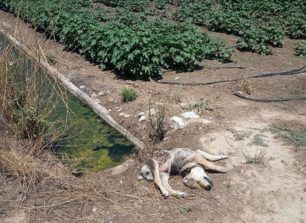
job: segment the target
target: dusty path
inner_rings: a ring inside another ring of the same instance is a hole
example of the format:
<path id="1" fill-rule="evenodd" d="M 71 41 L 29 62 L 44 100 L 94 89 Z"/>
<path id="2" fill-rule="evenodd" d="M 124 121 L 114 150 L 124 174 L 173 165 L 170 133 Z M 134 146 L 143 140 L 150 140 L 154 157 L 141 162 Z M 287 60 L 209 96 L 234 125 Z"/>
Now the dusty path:
<path id="1" fill-rule="evenodd" d="M 291 116 L 288 114 L 275 113 L 270 110 L 266 110 L 255 116 L 245 119 L 234 121 L 228 130 L 223 130 L 211 133 L 202 138 L 201 141 L 210 152 L 222 152 L 230 155 L 227 164 L 231 171 L 227 177 L 226 186 L 231 188 L 230 193 L 239 199 L 237 203 L 233 200 L 228 201 L 231 207 L 235 206 L 241 208 L 240 217 L 242 222 L 304 222 L 306 215 L 306 186 L 305 151 L 294 151 L 294 147 L 285 144 L 282 140 L 273 138 L 276 137 L 268 130 L 271 128 L 270 124 L 275 123 L 275 120 L 282 121 L 297 121 L 306 123 L 306 120 L 298 116 Z M 244 164 L 248 158 L 250 162 L 262 162 L 262 164 Z M 229 218 L 223 220 L 226 222 L 233 222 Z M 297 157 L 299 156 L 303 157 L 300 161 Z M 226 193 L 220 196 L 228 197 Z"/>

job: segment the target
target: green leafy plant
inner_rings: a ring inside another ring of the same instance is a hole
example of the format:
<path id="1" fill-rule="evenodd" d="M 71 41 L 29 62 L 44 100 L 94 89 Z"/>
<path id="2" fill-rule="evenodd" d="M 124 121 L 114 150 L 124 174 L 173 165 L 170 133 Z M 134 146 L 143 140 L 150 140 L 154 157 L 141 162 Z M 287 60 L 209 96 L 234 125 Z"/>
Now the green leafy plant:
<path id="1" fill-rule="evenodd" d="M 55 65 L 57 62 L 56 58 L 52 53 L 48 51 L 48 52 L 45 53 L 45 57 L 47 61 L 50 65 Z"/>
<path id="2" fill-rule="evenodd" d="M 138 91 L 136 89 L 125 86 L 122 90 L 120 94 L 123 102 L 131 102 L 136 100 L 138 96 Z"/>
<path id="3" fill-rule="evenodd" d="M 233 34 L 241 37 L 236 44 L 239 50 L 256 52 L 262 54 L 272 54 L 270 46 L 277 47 L 282 47 L 282 41 L 284 38 L 285 34 L 292 38 L 306 38 L 306 15 L 305 13 L 306 7 L 303 0 L 290 1 L 288 0 L 281 1 L 273 0 L 272 1 L 264 0 L 252 1 L 220 0 L 217 5 L 216 2 L 211 0 L 195 1 L 184 4 L 176 11 L 174 18 L 179 22 L 189 20 L 195 24 L 206 27 L 211 30 Z"/>
<path id="4" fill-rule="evenodd" d="M 101 24 L 92 5 L 80 0 L 75 2 L 71 0 L 52 0 L 48 1 L 43 4 L 33 0 L 22 0 L 17 2 L 9 0 L 0 0 L 1 6 L 9 5 L 9 10 L 31 24 L 37 29 L 56 37 L 66 48 L 66 49 L 79 52 L 92 61 L 98 63 L 102 69 L 113 69 L 122 76 L 134 79 L 140 79 L 147 80 L 161 76 L 161 67 L 177 70 L 185 70 L 192 71 L 197 65 L 197 63 L 205 59 L 217 59 L 223 61 L 228 61 L 232 53 L 232 49 L 226 46 L 223 42 L 214 39 L 199 31 L 190 24 L 184 23 L 180 24 L 160 19 L 154 19 L 148 20 L 142 17 L 127 13 L 116 18 L 105 24 Z M 117 4 L 118 1 L 107 1 L 109 5 Z M 92 9 L 94 13 L 87 13 Z"/>
<path id="5" fill-rule="evenodd" d="M 297 56 L 306 57 L 306 41 L 300 41 L 295 49 L 295 55 Z"/>

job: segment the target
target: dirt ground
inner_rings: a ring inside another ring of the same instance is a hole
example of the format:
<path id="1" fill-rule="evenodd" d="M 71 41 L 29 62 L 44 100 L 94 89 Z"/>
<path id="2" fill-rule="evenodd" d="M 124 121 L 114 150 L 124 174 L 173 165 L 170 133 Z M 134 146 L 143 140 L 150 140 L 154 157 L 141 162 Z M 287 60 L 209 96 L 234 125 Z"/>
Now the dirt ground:
<path id="1" fill-rule="evenodd" d="M 65 51 L 62 45 L 52 40 L 47 40 L 43 34 L 35 32 L 31 27 L 9 14 L 0 11 L 0 20 L 4 28 L 34 51 L 41 45 L 44 50 L 52 53 L 56 58 L 56 66 L 60 72 L 66 74 L 76 86 L 84 85 L 83 90 L 90 95 L 100 93 L 100 96 L 96 96 L 109 111 L 113 118 L 146 144 L 146 148 L 143 155 L 145 159 L 156 149 L 166 149 L 176 147 L 188 147 L 194 149 L 203 149 L 214 154 L 223 153 L 230 158 L 219 163 L 229 168 L 229 173 L 223 174 L 208 173 L 215 185 L 211 191 L 187 189 L 179 176 L 175 176 L 169 181 L 174 188 L 187 192 L 188 196 L 183 199 L 174 198 L 164 199 L 152 183 L 137 180 L 137 174 L 142 161 L 132 160 L 126 171 L 113 175 L 105 171 L 75 181 L 84 182 L 92 179 L 101 180 L 98 194 L 103 193 L 103 199 L 90 198 L 82 205 L 75 205 L 73 201 L 60 201 L 60 193 L 57 199 L 40 196 L 39 192 L 21 204 L 8 198 L 14 196 L 5 192 L 7 187 L 15 182 L 1 176 L 0 181 L 0 193 L 6 200 L 0 206 L 0 218 L 4 222 L 181 222 L 289 222 L 304 223 L 306 218 L 306 151 L 305 144 L 299 146 L 278 135 L 276 130 L 279 123 L 293 128 L 297 126 L 305 130 L 299 132 L 303 141 L 306 137 L 306 100 L 271 103 L 262 103 L 239 99 L 231 93 L 235 90 L 249 91 L 252 98 L 276 98 L 306 95 L 306 73 L 289 76 L 279 76 L 242 81 L 248 77 L 258 73 L 282 71 L 303 66 L 306 61 L 293 55 L 296 41 L 286 38 L 283 48 L 273 48 L 273 55 L 266 56 L 245 52 L 235 52 L 232 58 L 234 63 L 222 64 L 215 61 L 205 61 L 201 70 L 185 73 L 166 72 L 163 80 L 189 82 L 203 82 L 241 78 L 241 81 L 231 83 L 202 86 L 167 85 L 153 82 L 132 81 L 119 79 L 112 71 L 101 71 L 98 66 L 87 61 L 79 54 Z M 182 113 L 187 107 L 202 100 L 206 101 L 209 109 L 204 108 L 199 112 L 202 118 L 210 120 L 210 124 L 199 122 L 191 123 L 181 130 L 169 130 L 164 141 L 154 145 L 149 136 L 150 128 L 149 121 L 139 122 L 137 113 L 147 111 L 151 100 L 165 104 L 168 117 Z M 139 98 L 133 103 L 121 103 L 120 92 L 125 85 L 134 86 L 139 92 Z M 210 34 L 222 38 L 231 45 L 235 44 L 236 37 L 223 34 L 210 32 Z M 238 66 L 244 68 L 221 68 L 224 66 Z M 121 113 L 128 114 L 128 118 L 119 115 Z M 50 185 L 43 185 L 51 190 Z M 17 187 L 15 193 L 21 189 Z"/>

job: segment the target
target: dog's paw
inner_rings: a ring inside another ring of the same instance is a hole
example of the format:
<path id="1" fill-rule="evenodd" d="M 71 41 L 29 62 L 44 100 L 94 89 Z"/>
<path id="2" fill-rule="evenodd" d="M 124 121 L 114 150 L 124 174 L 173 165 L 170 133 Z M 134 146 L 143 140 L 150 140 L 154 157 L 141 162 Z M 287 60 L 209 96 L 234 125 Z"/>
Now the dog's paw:
<path id="1" fill-rule="evenodd" d="M 223 154 L 222 154 L 220 155 L 221 159 L 227 159 L 229 157 Z"/>
<path id="2" fill-rule="evenodd" d="M 221 173 L 224 173 L 228 172 L 227 168 L 223 167 L 218 167 L 216 170 Z"/>
<path id="3" fill-rule="evenodd" d="M 173 195 L 178 198 L 183 198 L 187 196 L 187 193 L 183 192 L 177 192 Z"/>
<path id="4" fill-rule="evenodd" d="M 169 192 L 168 191 L 164 191 L 163 194 L 164 198 L 168 198 L 169 196 Z"/>

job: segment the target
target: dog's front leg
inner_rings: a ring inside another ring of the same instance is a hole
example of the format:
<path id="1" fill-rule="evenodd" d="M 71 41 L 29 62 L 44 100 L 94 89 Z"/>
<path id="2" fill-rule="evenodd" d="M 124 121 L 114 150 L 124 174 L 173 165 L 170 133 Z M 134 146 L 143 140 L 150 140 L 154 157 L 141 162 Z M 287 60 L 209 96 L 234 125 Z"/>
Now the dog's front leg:
<path id="1" fill-rule="evenodd" d="M 161 181 L 159 169 L 159 166 L 156 160 L 152 159 L 148 161 L 148 163 L 152 168 L 153 171 L 152 171 L 154 178 L 154 182 L 156 185 L 160 190 L 165 197 L 168 197 L 169 196 L 169 192 L 167 190 L 163 185 Z"/>
<path id="2" fill-rule="evenodd" d="M 172 189 L 172 188 L 169 184 L 168 180 L 169 180 L 170 173 L 168 172 L 161 172 L 160 175 L 163 186 L 168 190 L 171 195 L 181 197 L 185 197 L 187 193 L 179 191 Z"/>

